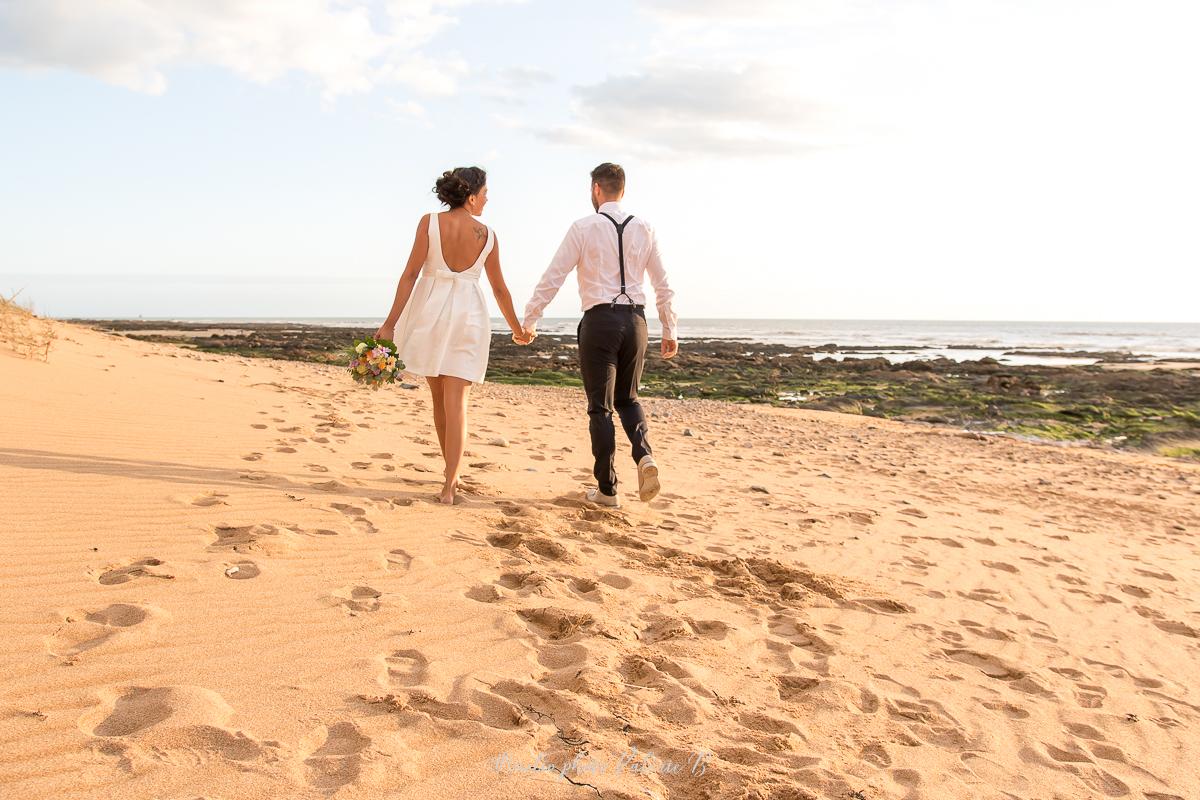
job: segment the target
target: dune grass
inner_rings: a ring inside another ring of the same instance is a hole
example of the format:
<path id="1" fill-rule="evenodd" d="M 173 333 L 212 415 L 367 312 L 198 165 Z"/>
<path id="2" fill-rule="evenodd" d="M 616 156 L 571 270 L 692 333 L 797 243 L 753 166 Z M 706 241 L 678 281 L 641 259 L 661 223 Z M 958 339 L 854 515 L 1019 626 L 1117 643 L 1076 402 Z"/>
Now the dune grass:
<path id="1" fill-rule="evenodd" d="M 23 357 L 44 361 L 48 361 L 50 351 L 57 335 L 51 322 L 36 315 L 30 306 L 21 303 L 17 300 L 20 291 L 7 296 L 0 295 L 0 345 Z"/>

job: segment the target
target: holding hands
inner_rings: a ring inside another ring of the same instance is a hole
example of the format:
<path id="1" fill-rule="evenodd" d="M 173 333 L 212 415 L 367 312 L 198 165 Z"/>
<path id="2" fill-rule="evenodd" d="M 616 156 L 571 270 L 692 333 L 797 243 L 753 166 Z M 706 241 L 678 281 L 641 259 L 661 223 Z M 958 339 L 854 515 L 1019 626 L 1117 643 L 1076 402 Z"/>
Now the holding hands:
<path id="1" fill-rule="evenodd" d="M 523 328 L 519 331 L 513 331 L 512 338 L 515 343 L 523 346 L 531 344 L 537 335 L 534 328 Z"/>

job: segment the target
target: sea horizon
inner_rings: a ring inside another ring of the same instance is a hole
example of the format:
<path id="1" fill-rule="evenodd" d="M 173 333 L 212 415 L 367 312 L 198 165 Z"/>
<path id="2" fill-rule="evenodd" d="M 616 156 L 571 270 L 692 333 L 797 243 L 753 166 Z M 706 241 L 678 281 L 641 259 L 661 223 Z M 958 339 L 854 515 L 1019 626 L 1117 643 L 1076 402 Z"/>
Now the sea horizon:
<path id="1" fill-rule="evenodd" d="M 1010 365 L 1087 365 L 1099 360 L 1086 354 L 1123 352 L 1149 360 L 1200 359 L 1200 323 L 1052 321 L 848 319 L 684 318 L 679 321 L 679 337 L 682 342 L 717 339 L 796 347 L 838 347 L 827 354 L 832 358 L 881 356 L 893 362 L 943 357 L 961 361 L 989 357 Z M 213 316 L 188 316 L 67 317 L 63 319 L 102 319 L 197 323 L 217 325 L 257 324 L 290 324 L 374 329 L 379 323 L 378 317 L 326 316 Z M 544 318 L 539 324 L 540 334 L 573 335 L 579 316 Z M 662 327 L 656 317 L 647 317 L 650 337 L 660 337 Z M 507 324 L 500 318 L 492 317 L 493 332 L 507 332 Z"/>

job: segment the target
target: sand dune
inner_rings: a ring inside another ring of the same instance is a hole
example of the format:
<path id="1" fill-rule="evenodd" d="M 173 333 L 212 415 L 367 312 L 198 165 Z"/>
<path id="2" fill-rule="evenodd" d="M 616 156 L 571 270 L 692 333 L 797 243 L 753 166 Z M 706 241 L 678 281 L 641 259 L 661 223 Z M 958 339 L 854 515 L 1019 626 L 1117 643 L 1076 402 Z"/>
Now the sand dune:
<path id="1" fill-rule="evenodd" d="M 48 365 L 0 353 L 0 791 L 3 798 L 591 798 L 871 798 L 1197 798 L 1200 712 L 1200 466 L 1166 459 L 1020 443 L 850 416 L 693 402 L 648 401 L 666 491 L 658 500 L 604 511 L 580 501 L 589 473 L 586 427 L 577 391 L 485 385 L 475 396 L 465 503 L 452 509 L 433 503 L 441 465 L 424 390 L 357 391 L 336 369 L 310 364 L 218 357 L 62 325 Z"/>

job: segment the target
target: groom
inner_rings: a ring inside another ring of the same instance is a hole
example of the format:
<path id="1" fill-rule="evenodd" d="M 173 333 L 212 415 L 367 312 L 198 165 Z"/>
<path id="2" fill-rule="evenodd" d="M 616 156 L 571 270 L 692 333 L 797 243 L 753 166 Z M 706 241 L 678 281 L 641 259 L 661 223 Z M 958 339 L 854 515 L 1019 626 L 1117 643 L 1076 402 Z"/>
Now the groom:
<path id="1" fill-rule="evenodd" d="M 589 424 L 597 488 L 588 490 L 587 499 L 604 506 L 620 507 L 614 461 L 616 446 L 612 414 L 615 409 L 632 446 L 632 454 L 638 470 L 640 500 L 649 501 L 659 494 L 658 468 L 651 454 L 646 420 L 637 395 L 647 347 L 643 283 L 648 274 L 653 287 L 662 331 L 661 354 L 667 360 L 678 353 L 676 318 L 671 306 L 672 296 L 653 230 L 645 221 L 623 212 L 619 204 L 625 189 L 625 172 L 619 165 L 604 162 L 591 172 L 591 201 L 597 213 L 574 222 L 526 306 L 524 325 L 527 336 L 534 334 L 537 321 L 572 269 L 578 268 L 578 284 L 584 313 L 577 332 L 582 376 L 588 403 Z"/>

